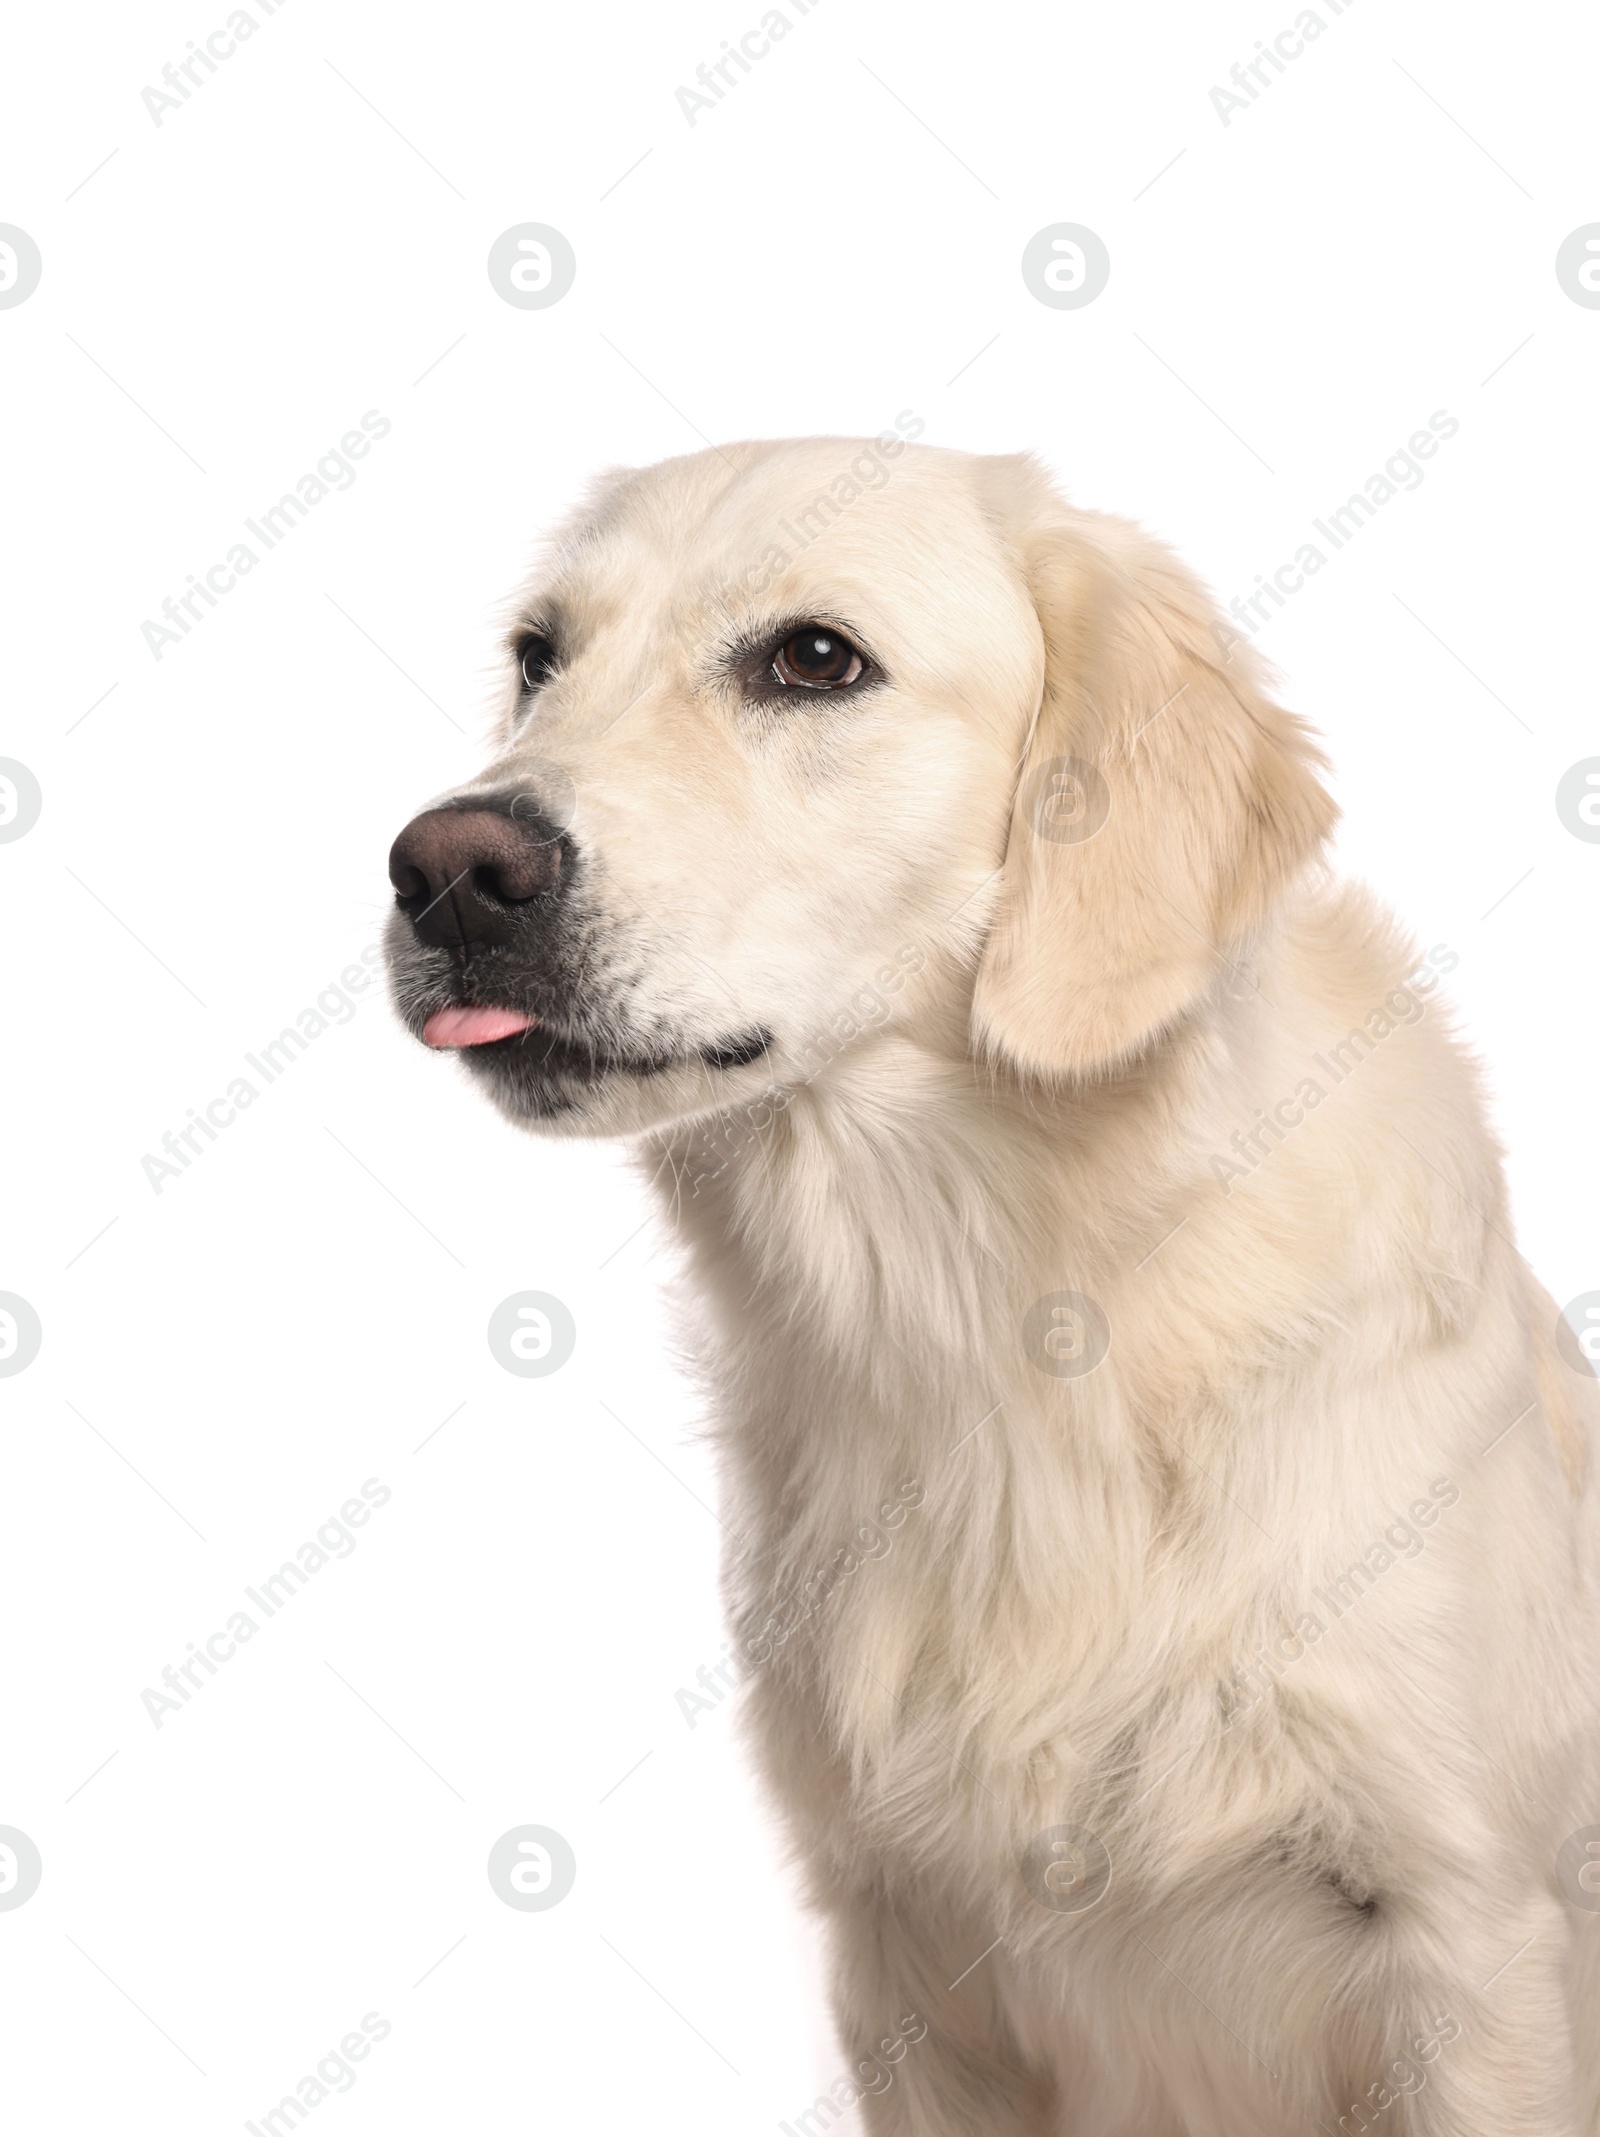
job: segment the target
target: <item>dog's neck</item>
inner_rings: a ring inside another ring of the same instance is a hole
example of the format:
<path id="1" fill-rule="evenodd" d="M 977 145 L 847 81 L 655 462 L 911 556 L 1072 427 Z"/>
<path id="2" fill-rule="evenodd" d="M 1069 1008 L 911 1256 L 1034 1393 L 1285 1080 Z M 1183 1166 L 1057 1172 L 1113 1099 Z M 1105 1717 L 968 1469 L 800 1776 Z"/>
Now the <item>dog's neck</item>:
<path id="1" fill-rule="evenodd" d="M 738 1127 L 680 1132 L 659 1148 L 658 1189 L 687 1253 L 694 1310 L 710 1324 L 702 1350 L 723 1452 L 724 1515 L 730 1538 L 729 1597 L 736 1633 L 760 1651 L 761 1629 L 825 1569 L 895 1538 L 870 1583 L 875 1594 L 906 1591 L 897 1624 L 931 1626 L 951 1672 L 980 1669 L 969 1648 L 1002 1591 L 1014 1595 L 1012 1633 L 1047 1623 L 1066 1663 L 1061 1624 L 1105 1625 L 1116 1613 L 1074 1616 L 1073 1595 L 1109 1597 L 1138 1579 L 1156 1523 L 1148 1453 L 1128 1424 L 1129 1333 L 1110 1367 L 1074 1381 L 1048 1377 L 1027 1354 L 1027 1318 L 1058 1291 L 1118 1302 L 1115 1277 L 1161 1246 L 1171 1197 L 1204 1176 L 1195 1119 L 1221 1050 L 1216 1033 L 1197 1027 L 1124 1077 L 1093 1088 L 1045 1093 L 885 1034 L 815 1080 L 747 1111 Z M 858 1655 L 852 1601 L 865 1580 L 832 1599 L 789 1653 L 794 1666 L 820 1672 L 853 1756 L 880 1762 L 895 1742 L 914 1653 Z M 918 1509 L 897 1528 L 884 1509 L 909 1494 Z M 1085 1653 L 1081 1667 L 1098 1681 L 1102 1661 Z"/>
<path id="2" fill-rule="evenodd" d="M 1161 1241 L 1173 1195 L 1195 1178 L 1203 1107 L 1213 1105 L 1219 1057 L 1230 1051 L 1211 1015 L 1174 1036 L 1125 1073 L 1098 1084 L 1049 1090 L 992 1071 L 969 1056 L 884 1033 L 807 1084 L 770 1090 L 731 1114 L 676 1131 L 656 1144 L 656 1185 L 714 1314 L 721 1347 L 760 1343 L 770 1378 L 772 1343 L 791 1346 L 795 1372 L 850 1382 L 854 1406 L 905 1387 L 910 1356 L 927 1397 L 959 1414 L 975 1393 L 973 1361 L 1016 1353 L 1016 1331 L 1041 1288 L 1099 1293 L 1108 1267 L 1128 1265 Z"/>

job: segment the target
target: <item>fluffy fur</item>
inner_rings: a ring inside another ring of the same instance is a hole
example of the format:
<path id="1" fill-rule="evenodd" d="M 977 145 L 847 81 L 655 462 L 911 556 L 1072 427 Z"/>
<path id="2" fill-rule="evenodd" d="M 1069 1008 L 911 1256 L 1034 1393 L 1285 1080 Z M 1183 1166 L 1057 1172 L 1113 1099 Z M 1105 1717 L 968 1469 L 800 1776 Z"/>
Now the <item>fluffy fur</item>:
<path id="1" fill-rule="evenodd" d="M 468 796 L 571 778 L 575 878 L 539 1013 L 597 1048 L 592 1078 L 530 1084 L 504 1047 L 467 1062 L 511 1115 L 552 1132 L 633 1136 L 686 1254 L 717 1416 L 731 1542 L 725 1576 L 753 1742 L 833 1936 L 838 2024 L 877 2137 L 1273 2137 L 1318 2127 L 1405 2137 L 1590 2137 L 1600 2126 L 1599 1925 L 1556 1872 L 1563 1841 L 1600 1818 L 1594 1384 L 1555 1350 L 1556 1309 L 1519 1256 L 1475 1076 L 1437 992 L 1448 946 L 1425 953 L 1319 860 L 1334 818 L 1312 742 L 1184 569 L 1136 528 L 1064 505 L 1030 460 L 974 458 L 891 441 L 741 445 L 609 479 L 553 546 L 518 615 L 560 621 L 561 667 L 531 704 L 512 682 L 497 759 Z M 806 616 L 835 622 L 872 650 L 886 680 L 854 702 L 744 703 L 729 651 Z M 396 988 L 413 1021 L 459 978 L 396 926 Z M 751 1028 L 771 1034 L 764 1057 L 725 1072 L 693 1050 Z M 647 1075 L 597 1065 L 622 1043 L 682 1058 Z"/>

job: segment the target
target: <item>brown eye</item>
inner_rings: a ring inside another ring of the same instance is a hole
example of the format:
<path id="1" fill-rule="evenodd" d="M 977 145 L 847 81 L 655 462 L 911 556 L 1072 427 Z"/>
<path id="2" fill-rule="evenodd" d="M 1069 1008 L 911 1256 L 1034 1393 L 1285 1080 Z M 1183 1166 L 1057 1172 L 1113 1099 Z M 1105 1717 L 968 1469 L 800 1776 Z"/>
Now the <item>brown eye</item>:
<path id="1" fill-rule="evenodd" d="M 838 631 L 819 626 L 807 626 L 786 639 L 773 660 L 772 673 L 781 684 L 821 688 L 839 688 L 854 682 L 862 675 L 864 665 L 860 652 Z"/>
<path id="2" fill-rule="evenodd" d="M 556 650 L 551 640 L 543 635 L 532 634 L 522 640 L 517 648 L 521 675 L 525 689 L 530 692 L 537 691 L 549 677 L 557 665 Z"/>

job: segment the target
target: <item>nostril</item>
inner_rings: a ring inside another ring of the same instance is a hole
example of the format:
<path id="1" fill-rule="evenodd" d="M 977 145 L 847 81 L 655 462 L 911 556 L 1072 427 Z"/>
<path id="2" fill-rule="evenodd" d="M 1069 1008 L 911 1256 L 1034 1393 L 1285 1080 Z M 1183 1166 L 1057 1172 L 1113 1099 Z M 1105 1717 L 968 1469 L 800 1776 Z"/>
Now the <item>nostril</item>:
<path id="1" fill-rule="evenodd" d="M 426 897 L 429 889 L 428 879 L 421 869 L 404 860 L 397 860 L 391 865 L 390 878 L 400 904 L 405 908 Z"/>
<path id="2" fill-rule="evenodd" d="M 556 849 L 536 849 L 530 853 L 503 854 L 476 867 L 472 874 L 472 887 L 482 897 L 497 903 L 509 905 L 525 903 L 550 889 L 559 873 L 561 856 Z"/>

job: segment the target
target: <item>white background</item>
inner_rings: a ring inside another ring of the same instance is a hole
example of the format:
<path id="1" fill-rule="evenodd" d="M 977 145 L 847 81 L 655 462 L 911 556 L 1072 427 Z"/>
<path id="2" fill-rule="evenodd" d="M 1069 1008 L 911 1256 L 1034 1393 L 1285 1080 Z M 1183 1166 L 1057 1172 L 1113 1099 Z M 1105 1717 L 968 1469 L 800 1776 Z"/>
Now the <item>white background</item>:
<path id="1" fill-rule="evenodd" d="M 310 2121 L 316 2131 L 772 2131 L 840 2073 L 807 1930 L 723 1705 L 689 1728 L 674 1695 L 720 1654 L 713 1487 L 660 1285 L 670 1265 L 641 1189 L 614 1150 L 521 1139 L 396 1027 L 376 989 L 158 1195 L 140 1165 L 376 937 L 389 843 L 416 804 L 477 766 L 498 608 L 540 532 L 592 471 L 752 435 L 877 431 L 911 408 L 934 444 L 1042 452 L 1077 500 L 1142 518 L 1230 598 L 1270 571 L 1440 408 L 1460 433 L 1261 633 L 1291 703 L 1327 735 L 1345 814 L 1341 858 L 1460 959 L 1450 985 L 1487 1068 L 1525 1252 L 1561 1301 L 1595 1288 L 1594 947 L 1599 853 L 1557 820 L 1557 779 L 1600 748 L 1592 614 L 1599 318 L 1557 287 L 1557 244 L 1600 213 L 1591 142 L 1600 27 L 1586 9 L 1500 11 L 1357 0 L 1224 127 L 1208 91 L 1295 19 L 1294 3 L 973 12 L 823 0 L 692 128 L 674 91 L 761 18 L 760 0 L 548 11 L 472 0 L 445 11 L 289 0 L 156 127 L 140 90 L 226 18 L 225 0 L 18 12 L 8 36 L 0 213 L 41 247 L 41 286 L 1 319 L 7 704 L 1 747 L 42 783 L 38 827 L 0 852 L 11 996 L 3 1288 L 28 1298 L 45 1329 L 37 1362 L 1 1387 L 7 1543 L 0 1815 L 42 1850 L 39 1892 L 0 1921 L 9 2119 L 29 2131 L 225 2132 L 269 2110 L 369 2010 L 393 2031 Z M 370 1476 L 393 1492 L 357 1540 L 157 1731 L 139 1699 Z M 372 408 L 393 424 L 359 469 L 158 663 L 140 629 Z M 490 1310 L 521 1288 L 556 1292 L 577 1318 L 577 1353 L 552 1379 L 512 1379 L 485 1345 Z M 572 1896 L 543 1914 L 506 1908 L 484 1875 L 491 1842 L 521 1822 L 557 1828 L 577 1851 Z M 1110 287 L 1086 310 L 1045 309 L 1020 278 L 1025 241 L 1061 220 L 1090 225 L 1111 251 Z M 571 239 L 578 279 L 554 309 L 513 310 L 484 271 L 496 235 L 531 219 Z"/>

